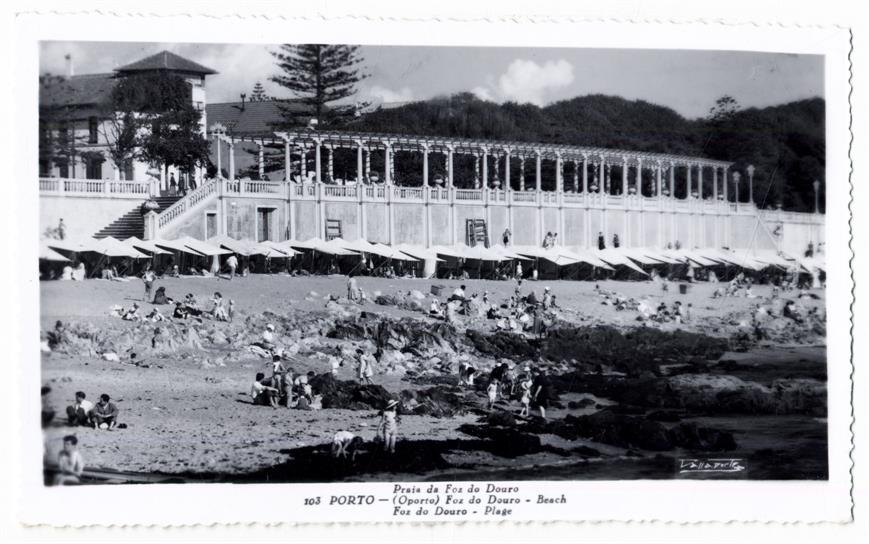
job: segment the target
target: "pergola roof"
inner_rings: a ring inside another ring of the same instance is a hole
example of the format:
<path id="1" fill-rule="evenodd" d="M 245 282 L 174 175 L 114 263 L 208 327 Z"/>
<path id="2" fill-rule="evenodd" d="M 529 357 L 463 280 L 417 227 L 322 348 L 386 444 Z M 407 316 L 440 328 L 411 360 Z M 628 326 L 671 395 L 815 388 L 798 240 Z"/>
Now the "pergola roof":
<path id="1" fill-rule="evenodd" d="M 312 144 L 318 142 L 322 145 L 338 147 L 355 147 L 359 145 L 373 149 L 384 149 L 388 146 L 394 151 L 419 151 L 426 148 L 430 151 L 443 152 L 450 150 L 461 153 L 476 154 L 484 151 L 499 156 L 509 152 L 512 157 L 534 157 L 539 153 L 543 159 L 555 159 L 560 156 L 564 160 L 602 160 L 609 164 L 620 165 L 626 160 L 631 167 L 641 161 L 648 166 L 658 163 L 666 164 L 693 165 L 726 168 L 733 166 L 731 162 L 677 154 L 659 153 L 562 144 L 491 140 L 432 136 L 423 136 L 347 131 L 309 130 L 311 129 L 280 132 L 249 132 L 235 131 L 232 135 L 233 139 L 263 142 L 288 141 L 294 144 Z"/>

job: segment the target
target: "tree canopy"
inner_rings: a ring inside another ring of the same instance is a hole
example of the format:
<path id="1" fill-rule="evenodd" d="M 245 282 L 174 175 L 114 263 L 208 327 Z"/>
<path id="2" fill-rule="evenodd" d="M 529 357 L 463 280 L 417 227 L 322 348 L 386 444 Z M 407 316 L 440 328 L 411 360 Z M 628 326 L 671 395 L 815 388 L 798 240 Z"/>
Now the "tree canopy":
<path id="1" fill-rule="evenodd" d="M 284 44 L 278 50 L 272 52 L 280 72 L 269 79 L 287 89 L 307 106 L 319 123 L 334 124 L 351 114 L 356 109 L 355 105 L 343 102 L 357 94 L 356 84 L 368 77 L 360 68 L 363 60 L 358 51 L 358 46 L 344 45 L 304 44 L 302 45 Z M 288 124 L 298 124 L 297 111 L 286 108 L 280 108 Z"/>

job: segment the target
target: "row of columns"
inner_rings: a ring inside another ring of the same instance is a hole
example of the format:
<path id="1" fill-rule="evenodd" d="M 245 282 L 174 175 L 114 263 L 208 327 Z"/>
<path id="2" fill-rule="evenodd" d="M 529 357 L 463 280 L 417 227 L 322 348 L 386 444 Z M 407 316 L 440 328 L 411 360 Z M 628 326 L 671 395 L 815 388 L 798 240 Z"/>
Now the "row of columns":
<path id="1" fill-rule="evenodd" d="M 660 197 L 664 196 L 675 197 L 675 168 L 685 168 L 686 198 L 705 198 L 703 176 L 705 169 L 712 168 L 712 199 L 728 200 L 728 167 L 695 163 L 682 164 L 657 162 L 647 167 L 639 157 L 632 165 L 627 157 L 622 157 L 620 194 L 642 194 L 644 172 L 652 172 L 652 196 Z M 614 185 L 611 174 L 613 165 L 602 156 L 597 161 L 584 156 L 581 160 L 574 158 L 565 159 L 561 154 L 556 154 L 556 192 L 566 192 L 564 172 L 565 162 L 573 163 L 572 192 L 613 194 Z M 311 146 L 314 151 L 314 182 L 324 182 L 321 151 L 324 146 L 327 151 L 326 179 L 334 179 L 334 144 L 324 144 L 322 139 L 313 138 L 313 147 L 308 142 L 298 143 L 284 138 L 284 155 L 286 178 L 290 180 L 294 154 L 299 157 L 299 174 L 303 180 L 308 178 L 308 162 Z M 492 155 L 486 147 L 474 155 L 474 188 L 480 189 L 489 187 L 489 181 L 501 182 L 501 159 L 503 159 L 503 184 L 500 188 L 509 189 L 511 185 L 511 150 L 505 149 Z M 423 187 L 431 186 L 429 153 L 443 153 L 446 173 L 445 186 L 454 188 L 454 147 L 448 145 L 445 151 L 435 151 L 426 143 L 421 146 L 423 161 Z M 371 157 L 372 149 L 360 141 L 356 141 L 357 159 L 357 179 L 370 183 L 372 179 Z M 391 186 L 395 180 L 395 151 L 391 144 L 384 142 L 384 183 Z M 234 140 L 220 133 L 216 153 L 219 170 L 222 162 L 220 141 L 225 142 L 229 149 L 229 180 L 235 180 Z M 542 191 L 542 152 L 536 152 L 530 157 L 535 161 L 533 190 Z M 526 191 L 526 162 L 528 154 L 517 155 L 519 160 L 518 181 L 519 191 Z M 258 143 L 258 168 L 261 180 L 265 175 L 264 144 Z M 731 178 L 734 183 L 736 200 L 739 200 L 738 187 L 740 173 L 733 172 Z M 494 178 L 490 180 L 489 162 L 492 157 Z M 633 185 L 628 172 L 633 169 Z M 749 183 L 753 182 L 750 170 Z"/>

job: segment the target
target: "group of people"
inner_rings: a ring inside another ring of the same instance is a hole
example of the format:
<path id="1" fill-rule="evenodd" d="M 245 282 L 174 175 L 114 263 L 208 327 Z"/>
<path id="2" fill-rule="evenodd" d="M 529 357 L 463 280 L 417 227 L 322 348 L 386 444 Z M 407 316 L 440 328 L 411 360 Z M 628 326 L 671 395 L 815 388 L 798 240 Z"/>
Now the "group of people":
<path id="1" fill-rule="evenodd" d="M 75 393 L 74 403 L 67 407 L 67 423 L 71 426 L 87 426 L 95 429 L 112 430 L 116 428 L 118 424 L 118 417 L 119 411 L 116 405 L 112 403 L 109 395 L 104 393 L 100 395 L 99 400 L 95 403 L 87 400 L 85 392 L 79 391 Z"/>
<path id="2" fill-rule="evenodd" d="M 512 402 L 517 401 L 521 408 L 518 415 L 522 417 L 529 417 L 532 409 L 538 409 L 542 419 L 546 419 L 546 409 L 550 407 L 551 403 L 556 397 L 549 379 L 544 370 L 540 368 L 533 369 L 527 363 L 521 371 L 511 366 L 509 362 L 504 361 L 497 365 L 489 372 L 485 388 L 487 399 L 487 409 L 492 411 L 498 401 Z M 478 373 L 477 369 L 470 364 L 468 356 L 463 354 L 459 359 L 458 371 L 460 384 L 475 389 L 475 378 Z"/>

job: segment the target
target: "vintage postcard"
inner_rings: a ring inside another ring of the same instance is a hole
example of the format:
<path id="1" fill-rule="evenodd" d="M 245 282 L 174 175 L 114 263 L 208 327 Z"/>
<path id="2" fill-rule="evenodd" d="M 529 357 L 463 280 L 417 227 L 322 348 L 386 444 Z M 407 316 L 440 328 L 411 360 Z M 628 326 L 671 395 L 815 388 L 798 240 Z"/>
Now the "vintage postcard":
<path id="1" fill-rule="evenodd" d="M 189 18 L 181 19 L 97 15 L 22 15 L 17 19 L 16 143 L 20 207 L 32 210 L 15 235 L 23 259 L 39 263 L 39 281 L 25 286 L 19 371 L 23 402 L 19 505 L 22 523 L 53 525 L 579 520 L 752 521 L 845 521 L 851 517 L 851 394 L 849 230 L 849 34 L 845 29 L 601 22 L 467 22 Z"/>

